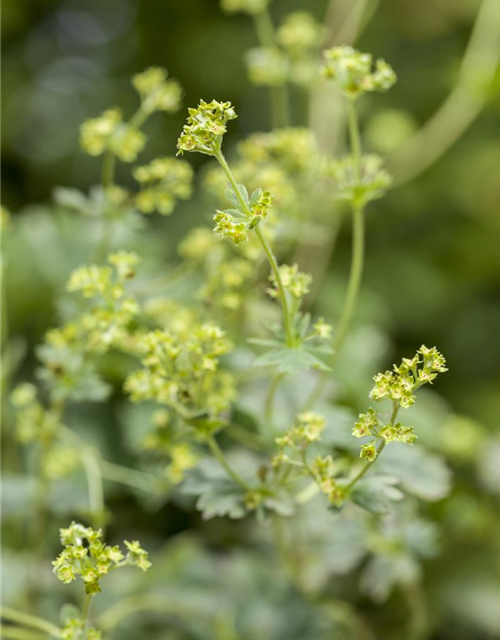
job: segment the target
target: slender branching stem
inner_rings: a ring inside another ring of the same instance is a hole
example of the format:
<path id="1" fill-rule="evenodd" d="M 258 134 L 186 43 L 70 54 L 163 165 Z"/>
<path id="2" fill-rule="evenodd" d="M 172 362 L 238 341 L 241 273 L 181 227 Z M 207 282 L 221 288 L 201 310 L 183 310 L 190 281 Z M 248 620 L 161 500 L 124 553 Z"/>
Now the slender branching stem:
<path id="1" fill-rule="evenodd" d="M 273 411 L 276 394 L 280 384 L 286 374 L 280 373 L 276 373 L 269 386 L 265 401 L 264 414 L 264 419 L 269 428 L 273 426 Z"/>
<path id="2" fill-rule="evenodd" d="M 251 490 L 251 486 L 238 474 L 233 470 L 223 452 L 216 441 L 213 435 L 208 435 L 206 439 L 207 443 L 211 450 L 214 456 L 230 478 L 237 484 L 248 491 Z"/>
<path id="3" fill-rule="evenodd" d="M 374 463 L 382 452 L 386 443 L 382 438 L 377 448 L 377 455 L 375 459 L 371 461 L 367 461 L 360 470 L 351 480 L 345 488 L 347 491 L 351 490 L 358 481 L 364 476 Z M 400 406 L 397 402 L 393 401 L 393 408 L 390 420 L 390 427 L 394 426 Z"/>
<path id="4" fill-rule="evenodd" d="M 295 347 L 295 338 L 293 328 L 293 323 L 286 293 L 276 259 L 268 242 L 259 226 L 254 229 L 269 262 L 277 287 L 280 300 L 282 307 L 285 333 L 287 346 Z M 242 209 L 249 218 L 252 215 L 249 207 L 242 195 L 232 172 L 222 152 L 218 149 L 214 149 L 215 156 L 225 173 Z"/>

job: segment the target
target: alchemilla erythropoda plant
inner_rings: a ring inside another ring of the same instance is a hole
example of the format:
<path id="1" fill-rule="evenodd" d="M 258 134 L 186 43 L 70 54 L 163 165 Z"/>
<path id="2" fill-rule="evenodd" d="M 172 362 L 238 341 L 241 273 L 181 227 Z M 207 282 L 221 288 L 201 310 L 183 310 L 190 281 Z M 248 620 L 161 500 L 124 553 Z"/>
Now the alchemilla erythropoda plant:
<path id="1" fill-rule="evenodd" d="M 410 416 L 420 388 L 447 371 L 445 359 L 436 347 L 416 346 L 403 360 L 363 381 L 366 399 L 354 416 L 337 399 L 343 352 L 353 330 L 369 234 L 370 202 L 384 197 L 392 182 L 381 157 L 364 153 L 358 120 L 359 107 L 369 94 L 389 91 L 397 79 L 391 64 L 343 44 L 320 52 L 324 29 L 306 12 L 291 13 L 275 32 L 264 0 L 223 0 L 226 12 L 247 12 L 255 22 L 260 43 L 246 58 L 251 83 L 269 88 L 273 129 L 243 138 L 235 150 L 225 145 L 225 135 L 235 126 L 239 111 L 221 95 L 190 107 L 175 148 L 143 164 L 142 153 L 148 143 L 143 128 L 148 119 L 182 109 L 183 89 L 163 68 L 151 67 L 131 79 L 140 103 L 130 119 L 115 106 L 81 125 L 81 149 L 102 161 L 102 181 L 86 195 L 65 187 L 55 191 L 59 207 L 86 215 L 97 234 L 89 259 L 69 274 L 61 324 L 48 332 L 37 351 L 38 364 L 32 381 L 19 383 L 10 394 L 14 438 L 26 453 L 36 483 L 29 533 L 36 551 L 26 611 L 3 607 L 5 638 L 87 640 L 122 637 L 119 624 L 131 613 L 147 616 L 169 609 L 172 593 L 161 588 L 162 569 L 154 574 L 155 590 L 141 584 L 121 604 L 105 593 L 123 592 L 114 572 L 127 579 L 126 566 L 155 571 L 155 553 L 148 554 L 137 540 L 107 544 L 105 530 L 113 521 L 113 508 L 106 503 L 110 483 L 125 485 L 157 513 L 168 500 L 199 512 L 204 519 L 246 520 L 256 541 L 266 539 L 286 578 L 308 607 L 306 637 L 323 638 L 319 630 L 338 623 L 339 609 L 328 610 L 328 581 L 341 570 L 332 550 L 339 536 L 355 541 L 354 561 L 347 560 L 344 572 L 353 572 L 365 561 L 358 578 L 364 591 L 380 602 L 398 587 L 413 593 L 420 581 L 420 559 L 433 553 L 436 537 L 431 523 L 419 514 L 419 499 L 435 499 L 410 480 L 404 469 L 417 466 L 424 475 L 430 464 Z M 334 318 L 320 315 L 313 293 L 316 279 L 301 266 L 300 235 L 315 232 L 307 226 L 308 207 L 321 207 L 324 225 L 341 210 L 352 228 L 351 266 L 343 300 Z M 152 273 L 147 256 L 132 250 L 133 238 L 155 213 L 168 217 L 193 196 L 195 175 L 189 154 L 208 156 L 199 180 L 212 221 L 190 229 L 177 248 L 181 261 L 170 274 Z M 322 81 L 341 98 L 346 121 L 346 151 L 337 158 L 323 151 L 310 128 L 290 126 L 290 88 L 306 92 Z M 130 469 L 106 459 L 72 422 L 77 403 L 102 403 L 118 393 L 125 422 L 139 425 L 128 439 L 132 461 Z M 45 556 L 45 544 L 59 518 L 46 496 L 82 471 L 86 481 L 85 506 L 76 505 L 73 513 L 83 525 L 70 520 L 60 529 L 61 553 L 52 561 L 54 577 L 69 587 L 61 595 L 61 614 L 43 610 L 43 586 L 36 579 L 51 563 Z M 256 638 L 225 627 L 217 616 L 198 611 L 203 629 L 168 638 Z M 373 637 L 360 632 L 356 612 L 344 610 L 349 638 Z M 116 163 L 131 164 L 130 180 L 117 181 Z M 112 361 L 121 362 L 120 374 L 113 373 Z"/>

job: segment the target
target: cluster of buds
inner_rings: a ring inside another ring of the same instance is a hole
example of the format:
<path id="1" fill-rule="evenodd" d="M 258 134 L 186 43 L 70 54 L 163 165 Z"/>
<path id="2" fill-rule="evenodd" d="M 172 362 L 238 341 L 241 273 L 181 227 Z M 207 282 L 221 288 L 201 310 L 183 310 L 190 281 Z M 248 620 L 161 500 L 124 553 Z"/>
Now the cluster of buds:
<path id="1" fill-rule="evenodd" d="M 151 565 L 146 552 L 137 541 L 124 543 L 128 550 L 125 556 L 118 546 L 109 546 L 102 542 L 102 531 L 93 529 L 74 522 L 66 529 L 60 529 L 60 539 L 64 549 L 57 559 L 53 561 L 54 572 L 63 583 L 67 584 L 75 580 L 80 576 L 85 585 L 86 594 L 95 594 L 101 591 L 100 584 L 100 579 L 114 569 L 122 566 L 133 565 L 146 572 Z"/>
<path id="2" fill-rule="evenodd" d="M 140 308 L 135 297 L 126 294 L 125 283 L 136 276 L 136 266 L 140 260 L 136 253 L 121 251 L 109 255 L 107 259 L 108 265 L 101 266 L 95 265 L 89 265 L 80 267 L 71 274 L 67 287 L 69 292 L 79 292 L 86 298 L 93 299 L 95 304 L 90 311 L 82 316 L 79 322 L 79 327 L 87 337 L 87 346 L 95 350 L 104 348 L 112 344 L 118 346 L 127 341 L 127 328 L 131 321 L 139 314 Z"/>
<path id="3" fill-rule="evenodd" d="M 377 374 L 374 378 L 375 385 L 370 393 L 370 398 L 378 401 L 387 398 L 398 404 L 403 408 L 407 408 L 413 404 L 415 400 L 414 391 L 424 384 L 432 382 L 438 374 L 447 371 L 445 358 L 439 353 L 435 347 L 430 349 L 423 345 L 412 359 L 404 358 L 400 366 L 394 366 L 394 371 Z"/>
<path id="4" fill-rule="evenodd" d="M 319 440 L 325 427 L 325 418 L 317 413 L 311 412 L 306 412 L 298 415 L 296 425 L 284 434 L 276 439 L 276 444 L 280 447 L 288 447 L 299 450 L 303 450 L 310 444 Z"/>
<path id="5" fill-rule="evenodd" d="M 85 121 L 80 128 L 80 142 L 82 147 L 89 155 L 96 156 L 102 155 L 106 151 L 111 151 L 121 160 L 125 162 L 133 162 L 146 143 L 146 136 L 136 128 L 128 125 L 123 121 L 121 109 L 116 108 L 106 110 L 101 116 Z"/>
<path id="6" fill-rule="evenodd" d="M 217 210 L 213 218 L 216 223 L 214 231 L 219 234 L 221 238 L 229 238 L 237 245 L 248 240 L 248 234 L 246 233 L 247 225 L 243 222 L 238 220 L 230 213 L 223 211 Z"/>
<path id="7" fill-rule="evenodd" d="M 289 14 L 277 31 L 277 39 L 280 45 L 292 55 L 302 54 L 303 52 L 316 49 L 321 40 L 322 32 L 322 26 L 315 20 L 313 15 L 307 12 L 300 11 Z"/>
<path id="8" fill-rule="evenodd" d="M 185 151 L 198 152 L 209 155 L 214 155 L 216 151 L 220 149 L 222 138 L 227 129 L 226 126 L 228 121 L 236 118 L 237 116 L 230 102 L 223 102 L 213 101 L 209 103 L 201 100 L 199 106 L 188 110 L 189 116 L 180 136 L 177 145 L 179 155 Z"/>
<path id="9" fill-rule="evenodd" d="M 298 264 L 290 265 L 292 266 L 284 264 L 279 267 L 279 270 L 283 286 L 288 293 L 295 299 L 302 299 L 309 291 L 309 287 L 312 281 L 312 276 L 310 274 L 298 271 Z M 278 297 L 278 291 L 276 286 L 272 289 L 268 289 L 269 295 L 274 298 Z M 269 280 L 276 285 L 274 274 L 269 275 Z"/>
<path id="10" fill-rule="evenodd" d="M 189 163 L 176 158 L 162 157 L 154 160 L 147 165 L 139 167 L 132 173 L 142 188 L 135 198 L 136 207 L 143 213 L 149 214 L 155 210 L 164 215 L 171 214 L 178 199 L 187 199 L 191 196 L 192 190 L 193 171 Z"/>
<path id="11" fill-rule="evenodd" d="M 143 72 L 132 77 L 132 84 L 138 92 L 141 98 L 142 107 L 146 113 L 152 113 L 156 111 L 164 111 L 169 113 L 173 113 L 179 110 L 182 96 L 182 89 L 178 81 L 172 79 L 168 79 L 168 71 L 160 67 L 150 67 Z"/>
<path id="12" fill-rule="evenodd" d="M 332 325 L 326 323 L 321 316 L 313 325 L 314 335 L 320 339 L 326 341 L 330 340 L 332 335 L 333 329 Z"/>
<path id="13" fill-rule="evenodd" d="M 144 335 L 139 342 L 139 348 L 143 355 L 142 360 L 144 368 L 130 374 L 125 383 L 125 388 L 134 401 L 153 400 L 166 405 L 191 413 L 204 409 L 217 413 L 225 409 L 232 396 L 232 383 L 218 371 L 219 357 L 227 353 L 231 346 L 224 333 L 219 327 L 211 323 L 186 322 L 184 327 L 178 327 L 167 330 L 155 330 Z"/>
<path id="14" fill-rule="evenodd" d="M 219 305 L 225 310 L 234 311 L 240 309 L 248 298 L 248 293 L 250 284 L 254 276 L 254 267 L 251 261 L 244 258 L 231 258 L 212 265 L 208 265 L 207 281 L 199 290 L 198 295 L 202 300 L 207 302 L 210 306 Z"/>
<path id="15" fill-rule="evenodd" d="M 367 202 L 383 197 L 392 182 L 392 176 L 382 168 L 382 159 L 375 154 L 363 155 L 360 159 L 350 156 L 328 163 L 325 168 L 326 177 L 332 177 L 335 182 L 337 196 L 339 200 L 350 202 L 358 206 L 364 206 Z"/>
<path id="16" fill-rule="evenodd" d="M 331 455 L 326 456 L 318 456 L 311 465 L 311 469 L 315 477 L 317 483 L 322 493 L 326 495 L 331 505 L 335 507 L 341 507 L 345 500 L 346 493 L 344 487 L 338 483 L 335 477 L 333 459 Z"/>
<path id="17" fill-rule="evenodd" d="M 410 407 L 415 401 L 414 392 L 421 386 L 434 380 L 438 373 L 447 371 L 445 358 L 439 353 L 435 347 L 430 349 L 423 345 L 412 359 L 404 358 L 399 366 L 394 365 L 394 371 L 388 371 L 378 374 L 374 377 L 375 385 L 370 393 L 370 398 L 379 401 L 386 398 L 392 401 L 394 409 L 393 418 L 388 422 L 380 417 L 376 410 L 370 407 L 366 413 L 360 414 L 352 433 L 356 438 L 373 437 L 373 441 L 361 446 L 360 457 L 372 463 L 377 457 L 376 441 L 381 440 L 383 444 L 398 442 L 412 445 L 417 437 L 412 426 L 403 425 L 395 420 L 397 409 Z"/>
<path id="18" fill-rule="evenodd" d="M 382 59 L 378 59 L 375 63 L 371 54 L 362 53 L 349 46 L 341 46 L 329 49 L 324 52 L 326 63 L 322 69 L 322 74 L 325 78 L 333 80 L 347 97 L 351 99 L 356 99 L 365 92 L 386 91 L 391 88 L 396 81 L 396 75 L 390 65 Z"/>
<path id="19" fill-rule="evenodd" d="M 248 68 L 249 78 L 252 83 L 258 86 L 263 86 L 278 87 L 284 85 L 289 75 L 289 63 L 287 58 L 283 52 L 276 48 L 264 47 L 252 48 L 246 53 L 245 60 Z"/>
<path id="20" fill-rule="evenodd" d="M 287 175 L 294 175 L 301 172 L 307 172 L 313 166 L 317 164 L 320 157 L 318 146 L 314 136 L 309 129 L 298 127 L 289 127 L 265 133 L 255 133 L 238 144 L 238 151 L 242 158 L 251 162 L 257 168 L 262 165 L 268 163 L 274 166 L 281 166 Z"/>
<path id="21" fill-rule="evenodd" d="M 267 217 L 269 209 L 272 205 L 274 197 L 270 191 L 263 191 L 259 188 L 252 196 L 250 203 L 251 218 L 249 224 L 249 229 L 253 229 L 263 220 Z"/>

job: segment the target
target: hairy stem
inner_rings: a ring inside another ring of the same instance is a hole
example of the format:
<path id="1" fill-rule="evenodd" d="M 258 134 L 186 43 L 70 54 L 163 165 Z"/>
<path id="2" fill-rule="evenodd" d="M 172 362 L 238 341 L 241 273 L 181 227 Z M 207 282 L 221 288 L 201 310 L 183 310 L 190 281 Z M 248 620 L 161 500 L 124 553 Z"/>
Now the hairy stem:
<path id="1" fill-rule="evenodd" d="M 274 405 L 276 394 L 280 384 L 283 379 L 285 374 L 281 373 L 277 373 L 272 380 L 269 386 L 265 402 L 264 413 L 264 418 L 266 423 L 269 427 L 273 427 L 273 413 Z"/>
<path id="2" fill-rule="evenodd" d="M 251 490 L 251 486 L 238 474 L 234 471 L 228 462 L 223 452 L 212 435 L 208 435 L 207 438 L 207 442 L 214 456 L 230 478 L 237 484 L 246 490 Z"/>
<path id="3" fill-rule="evenodd" d="M 333 343 L 333 347 L 335 351 L 339 350 L 345 340 L 357 300 L 359 292 L 363 269 L 364 259 L 365 230 L 364 226 L 364 211 L 361 207 L 353 209 L 353 222 L 352 253 L 350 273 L 346 299 L 344 306 L 334 339 Z"/>
<path id="4" fill-rule="evenodd" d="M 92 594 L 86 594 L 84 600 L 82 608 L 82 621 L 84 625 L 85 630 L 88 628 L 89 624 L 90 609 L 91 607 L 93 596 Z"/>
<path id="5" fill-rule="evenodd" d="M 355 475 L 345 488 L 346 491 L 352 489 L 355 484 L 364 476 L 378 458 L 382 452 L 385 446 L 386 442 L 382 439 L 377 448 L 377 455 L 375 459 L 371 461 L 367 461 L 357 474 Z M 393 402 L 393 408 L 391 416 L 389 425 L 392 427 L 394 425 L 400 406 L 397 402 Z"/>
<path id="6" fill-rule="evenodd" d="M 292 347 L 295 346 L 295 339 L 293 329 L 293 325 L 286 293 L 276 259 L 261 229 L 258 225 L 254 230 L 259 240 L 269 262 L 278 290 L 279 297 L 282 305 L 284 325 L 287 345 Z M 249 207 L 242 195 L 232 172 L 224 156 L 220 150 L 214 149 L 215 156 L 225 173 L 238 200 L 242 209 L 249 218 L 252 215 Z"/>

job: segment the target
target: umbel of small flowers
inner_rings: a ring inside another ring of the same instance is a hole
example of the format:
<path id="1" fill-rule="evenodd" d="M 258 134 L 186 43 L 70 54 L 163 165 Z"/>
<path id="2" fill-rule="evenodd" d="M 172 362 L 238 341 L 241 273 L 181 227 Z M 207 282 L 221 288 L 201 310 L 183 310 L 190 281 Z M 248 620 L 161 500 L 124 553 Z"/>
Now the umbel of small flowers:
<path id="1" fill-rule="evenodd" d="M 392 400 L 393 410 L 389 421 L 385 420 L 376 410 L 370 407 L 366 413 L 360 414 L 358 421 L 353 428 L 353 435 L 358 438 L 370 436 L 375 440 L 361 446 L 360 457 L 372 462 L 377 456 L 376 440 L 380 440 L 383 445 L 393 442 L 400 442 L 408 444 L 413 444 L 417 437 L 412 426 L 404 426 L 395 419 L 400 408 L 406 409 L 413 405 L 416 398 L 415 391 L 424 384 L 431 383 L 436 378 L 438 374 L 447 371 L 445 357 L 434 347 L 429 349 L 424 345 L 419 349 L 414 357 L 410 359 L 404 357 L 400 366 L 393 365 L 395 370 L 377 374 L 374 378 L 375 384 L 369 395 L 372 400 L 379 401 L 386 399 Z"/>
<path id="2" fill-rule="evenodd" d="M 321 73 L 325 78 L 334 80 L 346 97 L 355 100 L 365 92 L 388 91 L 396 81 L 396 75 L 391 66 L 382 59 L 378 59 L 374 64 L 372 54 L 362 53 L 349 46 L 344 45 L 326 50 L 324 54 L 326 61 Z"/>
<path id="3" fill-rule="evenodd" d="M 124 541 L 128 553 L 123 553 L 119 546 L 108 546 L 102 540 L 103 534 L 101 530 L 97 530 L 72 522 L 68 528 L 60 529 L 60 540 L 64 548 L 60 555 L 53 562 L 54 570 L 59 580 L 66 584 L 70 583 L 79 577 L 84 581 L 85 591 L 89 596 L 101 592 L 100 580 L 111 571 L 124 566 L 137 566 L 143 571 L 147 571 L 151 565 L 148 559 L 148 553 L 143 549 L 138 541 Z"/>
<path id="4" fill-rule="evenodd" d="M 209 103 L 201 100 L 199 106 L 188 110 L 189 116 L 178 141 L 178 155 L 186 151 L 192 151 L 214 156 L 221 146 L 222 137 L 226 131 L 227 122 L 237 117 L 237 116 L 230 102 L 219 102 L 214 100 Z"/>
<path id="5" fill-rule="evenodd" d="M 168 72 L 164 69 L 157 67 L 152 67 L 133 77 L 132 83 L 140 95 L 141 105 L 139 109 L 129 122 L 124 122 L 122 111 L 117 108 L 108 109 L 101 116 L 88 120 L 81 125 L 80 132 L 80 142 L 82 147 L 89 155 L 99 156 L 108 151 L 124 162 L 133 162 L 146 143 L 146 136 L 140 131 L 140 127 L 151 114 L 157 111 L 172 113 L 179 109 L 182 95 L 181 87 L 176 80 L 168 79 Z"/>

